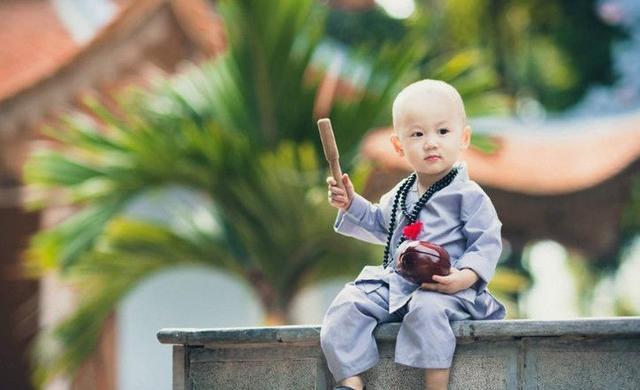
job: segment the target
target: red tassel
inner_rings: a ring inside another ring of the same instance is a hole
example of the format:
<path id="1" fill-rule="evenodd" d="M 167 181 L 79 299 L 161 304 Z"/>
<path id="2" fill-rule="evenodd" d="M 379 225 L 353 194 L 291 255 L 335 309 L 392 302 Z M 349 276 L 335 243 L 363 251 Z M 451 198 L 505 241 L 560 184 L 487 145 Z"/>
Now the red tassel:
<path id="1" fill-rule="evenodd" d="M 404 227 L 402 233 L 403 231 L 403 236 L 410 240 L 416 240 L 422 229 L 423 224 L 421 221 L 417 221 Z"/>

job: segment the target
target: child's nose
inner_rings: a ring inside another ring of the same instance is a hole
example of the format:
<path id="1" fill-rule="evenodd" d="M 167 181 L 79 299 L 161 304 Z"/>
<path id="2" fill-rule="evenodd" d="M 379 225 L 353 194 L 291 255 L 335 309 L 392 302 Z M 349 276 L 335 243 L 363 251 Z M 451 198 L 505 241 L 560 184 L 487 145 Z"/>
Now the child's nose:
<path id="1" fill-rule="evenodd" d="M 431 149 L 437 147 L 437 140 L 434 138 L 436 137 L 426 136 L 423 145 L 425 149 Z"/>

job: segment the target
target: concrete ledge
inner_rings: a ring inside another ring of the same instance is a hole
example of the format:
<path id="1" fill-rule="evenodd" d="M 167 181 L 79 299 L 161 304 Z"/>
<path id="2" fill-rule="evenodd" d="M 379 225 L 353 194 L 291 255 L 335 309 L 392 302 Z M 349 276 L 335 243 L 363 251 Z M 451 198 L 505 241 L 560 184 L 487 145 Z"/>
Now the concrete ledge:
<path id="1" fill-rule="evenodd" d="M 640 389 L 640 316 L 556 321 L 513 320 L 503 321 L 461 321 L 451 324 L 459 340 L 451 372 L 450 389 L 587 389 L 591 388 Z M 217 329 L 162 329 L 156 334 L 161 343 L 174 345 L 174 389 L 330 389 L 333 384 L 319 345 L 320 326 L 284 326 L 278 327 L 225 328 Z M 365 374 L 369 389 L 422 389 L 423 370 L 399 365 L 393 361 L 395 340 L 400 324 L 392 323 L 379 326 L 374 333 L 379 347 L 380 363 Z"/>
<path id="2" fill-rule="evenodd" d="M 611 317 L 613 318 L 582 319 L 555 321 L 515 320 L 485 321 L 461 321 L 453 322 L 452 327 L 458 338 L 471 338 L 478 337 L 498 339 L 503 338 L 531 337 L 590 336 L 640 335 L 640 317 Z M 159 341 L 164 344 L 182 344 L 197 345 L 270 343 L 297 342 L 319 343 L 320 325 L 303 325 L 297 326 L 263 327 L 201 329 L 185 328 L 160 330 L 157 335 Z M 374 334 L 378 340 L 389 341 L 394 341 L 401 323 L 388 323 L 377 327 Z"/>

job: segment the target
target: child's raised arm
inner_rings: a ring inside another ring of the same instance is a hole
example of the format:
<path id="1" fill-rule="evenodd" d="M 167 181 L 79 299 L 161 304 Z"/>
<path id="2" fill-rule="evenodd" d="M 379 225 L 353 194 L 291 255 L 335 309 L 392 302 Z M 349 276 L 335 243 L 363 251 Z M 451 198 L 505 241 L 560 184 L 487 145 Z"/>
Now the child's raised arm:
<path id="1" fill-rule="evenodd" d="M 390 216 L 390 209 L 393 202 L 393 196 L 398 189 L 399 185 L 381 197 L 379 203 L 374 204 L 363 197 L 353 190 L 353 186 L 347 175 L 346 178 L 344 192 L 333 189 L 339 195 L 335 195 L 335 202 L 329 201 L 333 206 L 340 208 L 334 226 L 334 230 L 343 235 L 353 237 L 366 242 L 383 245 L 386 243 Z M 333 185 L 329 184 L 330 192 Z M 327 183 L 331 182 L 328 178 Z"/>

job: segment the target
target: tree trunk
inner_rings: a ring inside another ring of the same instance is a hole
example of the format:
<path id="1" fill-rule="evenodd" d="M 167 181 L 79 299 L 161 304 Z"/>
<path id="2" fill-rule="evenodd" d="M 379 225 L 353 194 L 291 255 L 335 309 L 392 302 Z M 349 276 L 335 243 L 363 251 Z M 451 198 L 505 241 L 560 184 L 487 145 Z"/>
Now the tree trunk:
<path id="1" fill-rule="evenodd" d="M 281 308 L 270 308 L 272 309 L 267 308 L 263 322 L 264 326 L 272 326 L 287 325 L 291 324 L 290 318 L 286 310 Z"/>
<path id="2" fill-rule="evenodd" d="M 287 294 L 277 290 L 267 279 L 262 272 L 254 268 L 247 271 L 247 278 L 257 294 L 260 298 L 261 304 L 265 311 L 265 316 L 263 320 L 264 325 L 269 326 L 273 326 L 290 324 L 291 320 L 289 314 L 290 303 L 291 299 L 282 296 Z"/>

